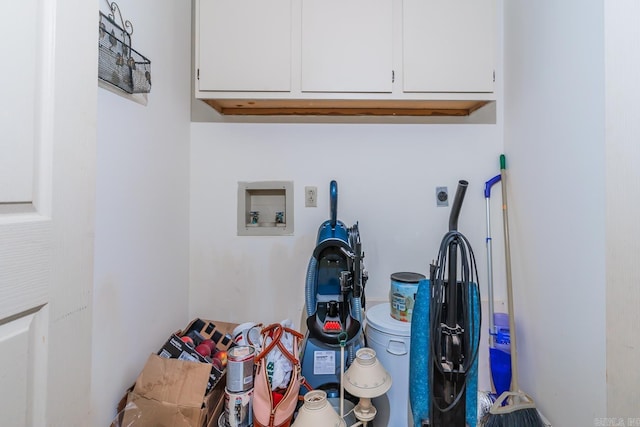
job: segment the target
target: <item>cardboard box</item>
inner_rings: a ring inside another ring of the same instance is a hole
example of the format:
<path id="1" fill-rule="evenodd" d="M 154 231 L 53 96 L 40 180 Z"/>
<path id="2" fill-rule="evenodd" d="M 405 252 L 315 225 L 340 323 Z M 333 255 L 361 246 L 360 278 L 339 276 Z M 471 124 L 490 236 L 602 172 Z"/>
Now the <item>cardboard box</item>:
<path id="1" fill-rule="evenodd" d="M 172 358 L 188 361 L 197 361 L 203 363 L 211 363 L 211 359 L 201 355 L 191 346 L 182 341 L 181 337 L 187 335 L 193 338 L 196 346 L 204 339 L 210 339 L 214 341 L 216 345 L 216 351 L 223 350 L 227 350 L 234 343 L 231 334 L 236 325 L 231 323 L 221 322 L 217 322 L 196 318 L 185 329 L 176 331 L 165 343 L 158 353 L 161 357 Z M 222 379 L 223 372 L 215 366 L 211 365 L 211 373 L 207 388 L 207 393 Z"/>
<path id="2" fill-rule="evenodd" d="M 159 352 L 168 358 L 157 354 L 151 354 L 133 386 L 128 391 L 118 405 L 119 416 L 111 427 L 138 427 L 143 426 L 164 427 L 200 427 L 215 426 L 223 407 L 225 381 L 225 372 L 220 372 L 211 364 L 194 351 L 196 356 L 192 355 L 189 349 L 182 348 L 180 336 L 194 330 L 205 338 L 213 339 L 216 343 L 216 349 L 227 350 L 233 341 L 228 339 L 236 324 L 198 319 L 194 319 L 183 331 L 178 331 L 172 335 Z"/>
<path id="3" fill-rule="evenodd" d="M 187 335 L 191 332 L 196 333 L 205 338 L 212 339 L 216 344 L 216 348 L 227 350 L 233 343 L 233 338 L 231 335 L 233 331 L 239 324 L 201 319 L 197 318 L 190 322 L 188 326 L 184 330 L 175 332 L 178 336 Z"/>
<path id="4" fill-rule="evenodd" d="M 214 390 L 207 395 L 206 391 L 211 365 L 204 363 L 165 358 L 151 353 L 132 390 L 128 393 L 127 402 L 129 410 L 124 413 L 122 426 L 151 426 L 200 427 L 206 425 L 211 416 L 220 396 Z"/>
<path id="5" fill-rule="evenodd" d="M 178 335 L 172 334 L 170 338 L 165 343 L 158 353 L 160 357 L 182 360 L 183 361 L 197 362 L 206 364 L 210 366 L 210 377 L 207 386 L 207 392 L 211 390 L 221 379 L 223 376 L 223 372 L 210 363 L 212 362 L 196 352 L 194 347 L 188 345 L 182 341 Z"/>

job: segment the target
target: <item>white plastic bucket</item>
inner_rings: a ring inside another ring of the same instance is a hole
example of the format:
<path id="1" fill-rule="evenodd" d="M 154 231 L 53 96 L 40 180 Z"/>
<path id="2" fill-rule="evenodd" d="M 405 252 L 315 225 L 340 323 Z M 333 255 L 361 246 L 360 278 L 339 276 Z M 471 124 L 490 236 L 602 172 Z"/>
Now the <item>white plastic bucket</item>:
<path id="1" fill-rule="evenodd" d="M 365 335 L 367 339 L 367 346 L 376 351 L 377 358 L 389 373 L 392 379 L 391 389 L 383 396 L 371 400 L 378 411 L 373 423 L 373 427 L 406 427 L 410 425 L 409 385 L 410 345 L 411 323 L 397 320 L 392 317 L 390 303 L 383 303 L 371 307 L 366 310 L 366 322 Z"/>

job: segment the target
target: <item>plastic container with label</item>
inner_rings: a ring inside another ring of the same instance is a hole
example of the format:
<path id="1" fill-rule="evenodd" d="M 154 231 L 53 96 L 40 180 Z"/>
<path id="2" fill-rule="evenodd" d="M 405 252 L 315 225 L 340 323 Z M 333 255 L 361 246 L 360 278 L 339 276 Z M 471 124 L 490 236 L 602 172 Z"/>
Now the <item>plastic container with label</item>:
<path id="1" fill-rule="evenodd" d="M 420 281 L 425 279 L 425 276 L 419 273 L 409 272 L 399 272 L 391 274 L 390 304 L 390 314 L 394 319 L 405 322 L 411 322 L 411 319 L 415 302 L 416 295 Z"/>

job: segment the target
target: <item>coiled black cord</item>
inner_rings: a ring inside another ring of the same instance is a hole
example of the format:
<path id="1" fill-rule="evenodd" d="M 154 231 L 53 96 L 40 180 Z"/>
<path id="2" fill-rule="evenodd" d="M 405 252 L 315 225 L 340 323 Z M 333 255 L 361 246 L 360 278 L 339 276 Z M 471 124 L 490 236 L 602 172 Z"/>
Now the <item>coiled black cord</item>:
<path id="1" fill-rule="evenodd" d="M 458 391 L 452 403 L 445 407 L 441 407 L 435 398 L 433 386 L 429 386 L 431 403 L 441 412 L 448 412 L 457 405 L 463 395 L 466 388 L 466 374 L 477 360 L 479 351 L 480 337 L 481 314 L 477 266 L 474 253 L 468 239 L 456 230 L 452 230 L 447 233 L 441 241 L 437 261 L 431 267 L 430 277 L 431 289 L 430 316 L 430 351 L 431 361 L 429 378 L 433 381 L 434 365 L 443 376 L 447 374 L 441 363 L 443 359 L 441 340 L 443 329 L 442 310 L 445 303 L 445 274 L 448 258 L 448 250 L 451 245 L 455 245 L 459 253 L 457 257 L 460 261 L 461 271 L 460 281 L 461 285 L 462 314 L 465 331 L 462 335 L 464 350 L 462 368 L 465 378 L 462 386 Z M 478 325 L 469 309 L 469 302 L 474 293 L 478 296 L 476 309 L 478 313 Z M 448 301 L 448 309 L 458 301 Z M 448 283 L 448 286 L 457 286 L 457 284 Z M 472 335 L 472 331 L 478 332 Z"/>

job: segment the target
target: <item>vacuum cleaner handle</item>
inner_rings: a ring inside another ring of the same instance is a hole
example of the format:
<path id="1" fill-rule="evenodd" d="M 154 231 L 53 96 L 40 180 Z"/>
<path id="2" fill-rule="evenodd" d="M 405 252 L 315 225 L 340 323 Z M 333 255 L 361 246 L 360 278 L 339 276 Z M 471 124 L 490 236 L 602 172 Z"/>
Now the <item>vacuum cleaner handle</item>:
<path id="1" fill-rule="evenodd" d="M 455 328 L 458 322 L 457 297 L 457 257 L 458 245 L 457 240 L 451 243 L 448 247 L 448 282 L 446 299 L 449 303 L 447 311 L 447 317 L 446 324 L 451 328 Z M 467 180 L 459 180 L 457 189 L 449 219 L 449 231 L 457 231 L 458 218 L 466 191 L 468 184 Z M 448 360 L 452 360 L 450 357 Z"/>
<path id="2" fill-rule="evenodd" d="M 464 197 L 469 183 L 465 180 L 459 180 L 458 185 L 451 211 L 449 221 L 449 231 L 456 231 L 457 229 L 458 219 Z"/>
<path id="3" fill-rule="evenodd" d="M 330 224 L 332 228 L 335 228 L 337 221 L 337 183 L 334 179 L 330 183 Z"/>

